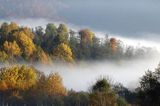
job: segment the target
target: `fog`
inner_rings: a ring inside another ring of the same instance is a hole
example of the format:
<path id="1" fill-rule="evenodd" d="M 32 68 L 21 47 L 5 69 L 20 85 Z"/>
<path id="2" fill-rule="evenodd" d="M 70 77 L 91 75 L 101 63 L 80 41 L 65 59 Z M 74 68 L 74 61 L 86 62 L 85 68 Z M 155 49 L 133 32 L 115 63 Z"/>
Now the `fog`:
<path id="1" fill-rule="evenodd" d="M 109 60 L 103 61 L 90 61 L 86 62 L 86 61 L 79 62 L 73 65 L 55 64 L 46 65 L 42 65 L 38 64 L 34 65 L 37 69 L 45 73 L 46 74 L 48 74 L 52 72 L 57 72 L 62 76 L 64 84 L 67 88 L 68 89 L 73 89 L 77 91 L 87 91 L 92 84 L 101 76 L 108 77 L 114 82 L 112 83 L 121 83 L 125 86 L 131 89 L 137 88 L 139 79 L 143 76 L 148 69 L 154 70 L 154 68 L 156 68 L 158 64 L 160 59 L 160 55 L 159 54 L 155 54 L 153 53 L 152 57 L 143 58 L 139 59 L 126 60 L 110 61 Z M 98 29 L 96 30 L 93 29 L 93 31 L 97 37 L 104 38 L 106 34 L 110 37 L 114 37 L 120 40 L 125 44 L 123 45 L 130 45 L 136 47 L 150 47 L 160 51 L 160 44 L 156 39 L 158 38 L 154 38 L 154 40 L 143 39 L 137 38 L 133 38 L 127 37 L 123 35 L 107 32 L 99 31 Z M 33 28 L 37 26 L 41 26 L 45 29 L 46 24 L 53 21 L 49 20 L 43 19 L 12 19 L 12 21 L 14 21 L 23 26 L 27 26 Z M 74 29 L 74 31 L 78 31 L 78 30 L 83 28 L 87 28 L 87 26 L 79 26 L 69 23 L 65 23 L 69 28 Z M 56 26 L 60 23 L 64 23 L 62 21 L 55 22 Z M 7 21 L 9 22 L 11 20 L 4 20 L 2 21 Z"/>
<path id="2" fill-rule="evenodd" d="M 73 89 L 77 91 L 87 91 L 90 87 L 90 86 L 94 84 L 94 83 L 98 78 L 102 76 L 108 78 L 112 81 L 112 84 L 118 83 L 122 83 L 125 87 L 132 89 L 137 88 L 140 77 L 142 77 L 148 69 L 153 70 L 156 68 L 158 63 L 159 63 L 160 57 L 160 56 L 155 56 L 155 57 L 144 59 L 125 60 L 113 61 L 100 61 L 80 62 L 76 64 L 72 65 L 57 64 L 47 65 L 38 65 L 40 64 L 34 65 L 38 70 L 39 70 L 45 73 L 46 74 L 53 73 L 57 72 L 62 76 L 64 85 L 68 88 L 66 89 Z"/>

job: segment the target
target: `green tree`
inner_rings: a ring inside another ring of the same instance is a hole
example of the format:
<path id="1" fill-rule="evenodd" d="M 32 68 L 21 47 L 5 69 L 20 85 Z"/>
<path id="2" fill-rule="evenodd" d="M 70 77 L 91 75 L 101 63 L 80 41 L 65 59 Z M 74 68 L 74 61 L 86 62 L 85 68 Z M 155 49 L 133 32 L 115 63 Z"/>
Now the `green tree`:
<path id="1" fill-rule="evenodd" d="M 70 31 L 70 35 L 69 44 L 75 57 L 78 57 L 78 53 L 76 52 L 78 52 L 78 48 L 79 42 L 78 38 L 75 34 L 77 33 L 71 30 Z"/>
<path id="2" fill-rule="evenodd" d="M 43 46 L 43 43 L 45 39 L 44 34 L 44 30 L 43 32 L 44 29 L 40 26 L 39 26 L 35 28 L 34 32 L 33 32 L 35 36 L 34 39 L 34 43 L 38 46 Z"/>
<path id="3" fill-rule="evenodd" d="M 68 44 L 69 33 L 68 29 L 64 24 L 60 24 L 57 30 L 57 36 L 55 38 L 55 42 L 56 44 L 54 45 L 57 45 L 61 43 L 65 43 Z"/>
<path id="4" fill-rule="evenodd" d="M 95 83 L 96 84 L 92 86 L 90 96 L 90 106 L 115 106 L 117 105 L 117 101 L 115 93 L 113 92 L 110 86 L 110 85 L 107 80 L 103 78 L 104 79 L 100 79 Z"/>
<path id="5" fill-rule="evenodd" d="M 141 106 L 158 106 L 160 103 L 160 65 L 158 65 L 158 66 L 155 70 L 154 72 L 151 71 L 147 71 L 143 77 L 141 78 L 140 82 L 140 86 L 141 87 L 137 88 L 140 102 Z"/>
<path id="6" fill-rule="evenodd" d="M 69 92 L 68 93 L 68 94 L 65 98 L 65 106 L 89 106 L 89 94 L 86 92 L 79 92 L 71 91 Z"/>
<path id="7" fill-rule="evenodd" d="M 129 106 L 125 99 L 121 97 L 120 96 L 117 100 L 117 106 Z"/>
<path id="8" fill-rule="evenodd" d="M 55 37 L 57 34 L 57 30 L 56 26 L 52 23 L 48 23 L 50 24 L 47 24 L 45 31 L 46 36 L 51 36 Z"/>

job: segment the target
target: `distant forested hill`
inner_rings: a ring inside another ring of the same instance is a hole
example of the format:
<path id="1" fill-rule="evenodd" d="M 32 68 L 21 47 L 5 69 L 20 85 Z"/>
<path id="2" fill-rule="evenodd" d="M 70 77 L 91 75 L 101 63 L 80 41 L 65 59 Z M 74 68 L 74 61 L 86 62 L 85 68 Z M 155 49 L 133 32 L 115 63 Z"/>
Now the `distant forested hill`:
<path id="1" fill-rule="evenodd" d="M 38 62 L 47 64 L 51 62 L 61 61 L 62 62 L 68 62 L 70 63 L 75 62 L 81 60 L 115 60 L 128 59 L 135 58 L 139 58 L 152 55 L 153 49 L 149 48 L 141 47 L 135 48 L 131 46 L 124 46 L 123 42 L 118 39 L 106 36 L 105 38 L 101 39 L 93 32 L 89 29 L 82 29 L 79 31 L 74 31 L 63 24 L 59 24 L 58 28 L 52 23 L 48 23 L 46 27 L 46 29 L 44 29 L 40 26 L 37 27 L 33 29 L 26 27 L 22 27 L 13 22 L 9 23 L 3 23 L 0 27 L 0 62 L 4 63 L 5 62 L 24 62 L 22 61 L 29 62 Z"/>

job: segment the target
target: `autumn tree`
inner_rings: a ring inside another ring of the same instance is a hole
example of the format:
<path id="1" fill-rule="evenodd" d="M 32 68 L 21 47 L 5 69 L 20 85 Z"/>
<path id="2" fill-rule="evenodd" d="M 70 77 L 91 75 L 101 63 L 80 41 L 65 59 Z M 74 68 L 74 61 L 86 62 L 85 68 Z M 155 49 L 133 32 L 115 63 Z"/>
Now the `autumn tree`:
<path id="1" fill-rule="evenodd" d="M 0 69 L 0 92 L 5 95 L 2 97 L 5 99 L 5 103 L 7 103 L 7 102 L 11 104 L 13 103 L 14 104 L 15 102 L 19 104 L 19 103 L 23 102 L 23 99 L 25 91 L 29 89 L 35 85 L 36 84 L 37 76 L 36 70 L 33 68 L 29 67 L 22 65 L 24 66 L 20 66 L 16 65 L 16 66 L 7 67 L 3 68 Z"/>
<path id="2" fill-rule="evenodd" d="M 49 95 L 66 95 L 67 92 L 66 91 L 65 87 L 63 86 L 62 79 L 58 73 L 54 73 L 56 74 L 50 74 L 48 78 L 47 79 L 47 86 L 46 84 L 47 88 L 47 91 Z"/>
<path id="3" fill-rule="evenodd" d="M 0 44 L 3 45 L 3 44 L 6 40 L 10 39 L 9 35 L 11 35 L 11 33 L 19 29 L 19 28 L 17 24 L 13 22 L 9 23 L 11 24 L 5 23 L 4 22 L 1 26 L 0 31 Z"/>
<path id="4" fill-rule="evenodd" d="M 28 95 L 26 99 L 27 99 L 27 100 L 30 104 L 32 106 L 46 104 L 47 106 L 47 103 L 51 105 L 55 105 L 57 101 L 56 102 L 56 98 L 62 97 L 67 95 L 67 92 L 65 87 L 63 86 L 62 79 L 58 73 L 54 73 L 54 74 L 52 73 L 47 76 L 42 73 L 41 73 L 38 79 L 36 86 L 29 90 L 27 94 Z"/>
<path id="5" fill-rule="evenodd" d="M 79 31 L 80 36 L 81 40 L 81 44 L 92 43 L 93 38 L 94 34 L 91 30 L 87 29 L 83 29 Z"/>
<path id="6" fill-rule="evenodd" d="M 24 58 L 26 59 L 32 56 L 35 50 L 35 46 L 33 42 L 34 36 L 34 35 L 29 28 L 25 27 L 25 28 L 22 27 L 21 29 L 16 23 L 12 22 L 9 24 L 4 24 L 1 26 L 0 33 L 1 38 L 0 36 L 0 38 L 2 42 L 0 43 L 3 45 L 2 50 L 3 50 L 8 54 L 9 54 L 10 57 L 13 57 L 21 55 L 22 52 L 23 59 Z"/>
<path id="7" fill-rule="evenodd" d="M 26 27 L 19 29 L 26 34 L 29 38 L 34 39 L 35 36 L 31 30 L 32 29 L 27 28 L 29 27 Z"/>
<path id="8" fill-rule="evenodd" d="M 116 52 L 117 48 L 117 40 L 114 38 L 110 38 L 110 46 L 113 52 Z"/>
<path id="9" fill-rule="evenodd" d="M 78 48 L 79 49 L 77 53 L 78 54 L 78 58 L 87 59 L 91 59 L 91 48 L 92 46 L 94 33 L 90 30 L 88 29 L 83 29 L 79 31 L 80 39 L 80 44 Z"/>
<path id="10" fill-rule="evenodd" d="M 21 50 L 22 48 L 22 55 L 26 58 L 28 58 L 33 55 L 33 54 L 36 50 L 36 48 L 34 44 L 32 39 L 29 37 L 23 32 L 19 32 L 18 36 L 17 34 L 18 38 L 18 45 L 19 43 Z"/>
<path id="11" fill-rule="evenodd" d="M 19 29 L 18 25 L 14 22 L 9 23 L 11 24 L 5 23 L 4 22 L 1 26 L 2 35 L 6 35 L 5 36 L 12 32 L 12 31 L 17 30 Z"/>
<path id="12" fill-rule="evenodd" d="M 21 54 L 21 50 L 17 43 L 15 42 L 17 41 L 11 42 L 5 41 L 3 45 L 5 52 L 12 58 L 15 56 L 20 56 Z"/>
<path id="13" fill-rule="evenodd" d="M 35 69 L 22 65 L 24 66 L 20 66 L 16 65 L 17 66 L 13 66 L 8 68 L 1 68 L 0 71 L 0 75 L 1 79 L 0 80 L 0 84 L 6 83 L 4 84 L 6 84 L 6 88 L 8 88 L 5 90 L 10 90 L 17 89 L 24 90 L 29 88 L 33 86 L 36 82 L 37 74 L 36 76 L 36 71 Z"/>
<path id="14" fill-rule="evenodd" d="M 55 60 L 59 60 L 65 62 L 73 62 L 74 61 L 73 58 L 72 50 L 71 49 L 67 44 L 62 43 L 56 47 L 53 51 L 53 55 Z"/>
<path id="15" fill-rule="evenodd" d="M 41 47 L 37 47 L 36 50 L 35 55 L 34 53 L 34 57 L 33 57 L 36 62 L 39 62 L 43 64 L 49 64 L 50 63 L 50 59 L 48 54 L 44 52 L 44 51 Z"/>
<path id="16" fill-rule="evenodd" d="M 0 51 L 0 62 L 4 63 L 9 57 L 5 51 Z"/>

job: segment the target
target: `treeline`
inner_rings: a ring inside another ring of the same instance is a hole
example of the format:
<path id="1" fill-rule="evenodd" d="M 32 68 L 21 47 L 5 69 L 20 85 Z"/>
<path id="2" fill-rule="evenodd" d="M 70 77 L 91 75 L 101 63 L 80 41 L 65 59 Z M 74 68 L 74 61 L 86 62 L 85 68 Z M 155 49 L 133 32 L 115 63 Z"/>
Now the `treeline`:
<path id="1" fill-rule="evenodd" d="M 47 24 L 46 28 L 44 30 L 41 26 L 34 28 L 36 29 L 32 29 L 25 27 L 21 27 L 16 24 L 17 23 L 12 22 L 10 23 L 3 23 L 0 28 L 0 61 L 1 63 L 8 62 L 38 62 L 47 64 L 51 62 L 59 61 L 66 62 L 72 62 L 70 63 L 80 60 L 92 60 L 113 59 L 125 59 L 138 58 L 146 56 L 148 56 L 152 53 L 152 49 L 143 47 L 136 48 L 129 46 L 124 45 L 122 41 L 118 40 L 115 38 L 111 38 L 107 37 L 103 39 L 98 38 L 95 33 L 88 29 L 83 29 L 77 32 L 74 31 L 68 28 L 63 24 L 61 24 L 57 27 L 52 23 Z"/>
<path id="2" fill-rule="evenodd" d="M 145 75 L 141 78 L 140 82 L 139 87 L 136 88 L 134 92 L 131 91 L 126 88 L 121 84 L 111 84 L 110 81 L 105 78 L 100 78 L 92 85 L 88 91 L 84 92 L 77 92 L 72 90 L 68 90 L 64 87 L 62 79 L 58 73 L 51 73 L 48 75 L 46 75 L 37 70 L 33 67 L 25 66 L 26 65 L 19 66 L 21 65 L 14 65 L 16 66 L 5 67 L 0 69 L 0 106 L 159 106 L 160 102 L 160 65 L 154 70 L 156 71 L 147 71 Z"/>

